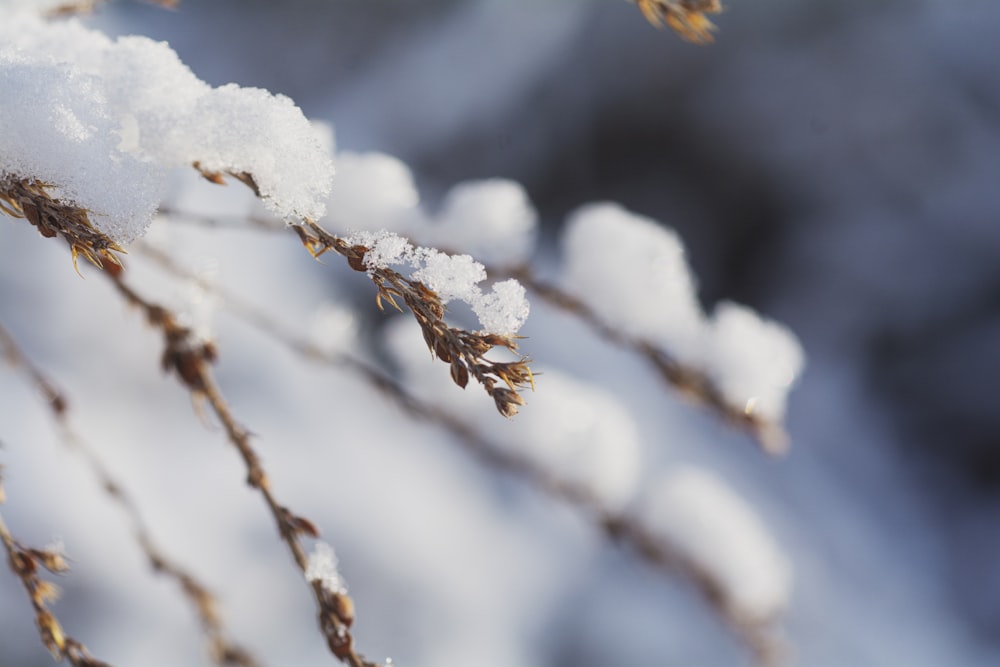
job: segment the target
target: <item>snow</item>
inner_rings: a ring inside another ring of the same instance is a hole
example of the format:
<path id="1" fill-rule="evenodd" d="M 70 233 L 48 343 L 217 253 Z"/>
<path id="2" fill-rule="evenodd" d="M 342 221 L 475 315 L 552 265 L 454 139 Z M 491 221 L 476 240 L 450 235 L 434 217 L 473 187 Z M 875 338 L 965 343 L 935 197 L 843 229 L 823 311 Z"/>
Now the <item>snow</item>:
<path id="1" fill-rule="evenodd" d="M 487 278 L 485 268 L 468 255 L 451 256 L 437 251 L 426 249 L 415 254 L 418 259 L 414 262 L 419 268 L 413 272 L 412 278 L 422 282 L 437 293 L 445 303 L 455 300 L 462 300 L 472 304 L 479 295 L 476 285 Z"/>
<path id="2" fill-rule="evenodd" d="M 659 345 L 682 364 L 704 372 L 715 384 L 729 404 L 755 416 L 780 423 L 784 416 L 787 395 L 803 369 L 805 354 L 793 333 L 779 324 L 762 318 L 749 308 L 726 302 L 718 304 L 711 319 L 707 319 L 696 297 L 695 281 L 686 261 L 684 246 L 675 232 L 646 217 L 629 212 L 618 204 L 602 203 L 583 206 L 569 217 L 563 237 L 564 259 L 560 281 L 564 289 L 578 297 L 607 324 L 638 339 Z"/>
<path id="3" fill-rule="evenodd" d="M 0 178 L 24 178 L 51 184 L 50 193 L 55 199 L 73 203 L 97 214 L 90 216 L 100 229 L 119 242 L 128 242 L 141 235 L 160 201 L 162 170 L 118 148 L 118 124 L 109 116 L 99 81 L 68 66 L 34 61 L 0 46 L 0 86 L 4 91 L 0 103 Z M 0 26 L 0 42 L 5 41 L 7 24 Z"/>
<path id="4" fill-rule="evenodd" d="M 478 285 L 487 278 L 485 267 L 468 255 L 449 255 L 432 248 L 414 246 L 405 239 L 391 232 L 356 232 L 346 239 L 351 245 L 362 245 L 369 248 L 364 257 L 364 264 L 370 272 L 402 264 L 413 268 L 410 278 L 421 282 L 438 294 L 444 304 L 457 300 L 467 303 L 476 314 L 484 331 L 504 335 L 515 334 L 526 321 L 530 309 L 524 288 L 515 279 L 495 283 L 490 291 L 486 292 Z"/>
<path id="5" fill-rule="evenodd" d="M 338 569 L 338 560 L 333 548 L 326 542 L 318 541 L 315 545 L 313 550 L 308 557 L 305 573 L 306 580 L 310 582 L 319 581 L 328 592 L 344 595 L 347 591 L 346 585 Z"/>
<path id="6" fill-rule="evenodd" d="M 340 304 L 329 302 L 324 302 L 313 312 L 308 330 L 310 343 L 323 353 L 327 355 L 333 355 L 350 350 L 354 347 L 357 339 L 358 323 L 357 315 L 350 309 Z"/>
<path id="7" fill-rule="evenodd" d="M 525 263 L 535 248 L 537 237 L 537 215 L 524 189 L 520 184 L 504 179 L 459 182 L 449 190 L 436 214 L 429 213 L 422 203 L 410 168 L 396 157 L 378 152 L 359 153 L 346 150 L 336 155 L 337 173 L 327 206 L 328 216 L 322 221 L 332 229 L 347 233 L 386 230 L 405 236 L 425 245 L 443 248 L 450 252 L 471 255 L 487 265 L 503 268 Z"/>
<path id="8" fill-rule="evenodd" d="M 730 302 L 721 302 L 716 306 L 705 341 L 706 345 L 702 366 L 731 405 L 744 405 L 745 412 L 778 423 L 784 419 L 787 395 L 803 368 L 805 356 L 800 344 L 792 332 L 779 323 L 763 319 L 752 309 Z"/>
<path id="9" fill-rule="evenodd" d="M 470 181 L 457 184 L 447 194 L 436 219 L 416 235 L 425 243 L 471 254 L 488 265 L 502 267 L 518 265 L 528 260 L 534 248 L 537 235 L 537 215 L 524 189 L 520 184 L 504 179 L 489 179 L 481 181 Z"/>
<path id="10" fill-rule="evenodd" d="M 74 20 L 49 23 L 26 13 L 13 13 L 0 24 L 0 80 L 7 92 L 0 103 L 0 120 L 4 128 L 18 128 L 0 135 L 0 176 L 38 180 L 52 185 L 53 197 L 89 210 L 94 226 L 120 243 L 130 242 L 144 234 L 165 190 L 167 169 L 199 163 L 204 170 L 251 174 L 266 207 L 284 220 L 322 217 L 333 171 L 332 162 L 315 130 L 288 97 L 230 84 L 215 89 L 198 79 L 167 44 L 140 37 L 124 37 L 114 41 Z"/>
<path id="11" fill-rule="evenodd" d="M 688 562 L 709 574 L 712 580 L 721 585 L 726 604 L 739 615 L 751 620 L 761 621 L 773 618 L 788 604 L 791 596 L 792 577 L 789 562 L 751 506 L 714 473 L 706 469 L 689 466 L 676 466 L 650 487 L 636 511 L 642 526 Z"/>
<path id="12" fill-rule="evenodd" d="M 337 172 L 327 207 L 328 215 L 323 224 L 329 223 L 330 229 L 375 231 L 384 230 L 407 234 L 406 224 L 418 211 L 419 195 L 409 168 L 397 158 L 379 152 L 359 153 L 347 151 L 336 155 Z"/>
<path id="13" fill-rule="evenodd" d="M 643 216 L 632 213 L 617 204 L 601 203 L 583 206 L 571 215 L 563 232 L 564 263 L 560 279 L 562 287 L 582 300 L 607 323 L 626 333 L 661 345 L 670 353 L 682 359 L 694 357 L 701 346 L 705 327 L 704 317 L 695 293 L 695 282 L 687 264 L 684 247 L 676 233 Z"/>

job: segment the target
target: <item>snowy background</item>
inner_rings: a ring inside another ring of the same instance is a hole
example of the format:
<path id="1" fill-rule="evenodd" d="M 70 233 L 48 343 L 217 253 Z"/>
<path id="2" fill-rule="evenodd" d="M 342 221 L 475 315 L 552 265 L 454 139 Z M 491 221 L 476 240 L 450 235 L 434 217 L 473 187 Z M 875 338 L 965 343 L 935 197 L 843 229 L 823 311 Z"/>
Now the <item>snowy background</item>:
<path id="1" fill-rule="evenodd" d="M 715 46 L 698 48 L 648 26 L 633 6 L 617 0 L 300 0 L 296 2 L 186 2 L 177 13 L 117 2 L 91 21 L 110 34 L 141 34 L 168 41 L 199 77 L 214 85 L 234 82 L 290 95 L 310 117 L 333 124 L 338 151 L 383 151 L 410 166 L 421 199 L 432 211 L 456 182 L 500 176 L 521 182 L 543 225 L 537 265 L 554 271 L 566 217 L 581 204 L 609 199 L 675 228 L 685 243 L 706 310 L 724 299 L 744 303 L 795 331 L 809 360 L 786 411 L 793 449 L 783 460 L 769 459 L 712 415 L 682 402 L 633 354 L 608 346 L 575 321 L 534 301 L 523 347 L 545 374 L 528 402 L 582 428 L 582 438 L 609 431 L 634 463 L 641 488 L 692 466 L 712 472 L 753 507 L 791 564 L 795 587 L 783 623 L 796 666 L 991 666 L 1000 662 L 1000 474 L 998 386 L 1000 371 L 1000 71 L 1000 6 L 991 0 L 827 1 L 742 0 L 728 3 Z M 439 430 L 402 418 L 383 398 L 349 375 L 316 369 L 220 310 L 213 319 L 221 350 L 219 378 L 237 413 L 253 431 L 280 498 L 317 523 L 334 547 L 358 610 L 357 643 L 367 656 L 410 667 L 740 665 L 748 656 L 688 584 L 646 566 L 628 550 L 609 544 L 574 512 L 472 459 Z M 62 244 L 44 241 L 25 222 L 0 223 L 0 319 L 69 392 L 79 428 L 127 484 L 166 550 L 196 571 L 217 594 L 234 635 L 272 665 L 331 664 L 314 624 L 313 604 L 221 432 L 203 428 L 183 391 L 158 373 L 159 339 L 95 276 L 78 279 Z M 3 514 L 17 536 L 40 546 L 60 537 L 74 563 L 56 610 L 69 632 L 113 665 L 206 665 L 194 619 L 171 583 L 151 575 L 123 520 L 77 457 L 66 451 L 35 395 L 7 370 L 0 372 L 0 452 L 8 498 Z M 315 331 L 321 302 L 338 307 L 323 325 L 418 378 L 419 334 L 375 310 L 370 283 L 334 261 L 312 263 L 295 240 L 248 230 L 153 224 L 149 238 L 305 331 Z M 0 572 L 0 666 L 51 665 L 37 638 L 22 590 Z M 237 185 L 222 190 L 192 178 L 175 182 L 171 202 L 200 210 L 246 211 L 251 205 Z M 150 270 L 142 282 L 158 296 L 197 316 L 190 292 Z M 508 422 L 476 418 L 501 440 Z M 575 412 L 545 393 L 580 396 Z"/>

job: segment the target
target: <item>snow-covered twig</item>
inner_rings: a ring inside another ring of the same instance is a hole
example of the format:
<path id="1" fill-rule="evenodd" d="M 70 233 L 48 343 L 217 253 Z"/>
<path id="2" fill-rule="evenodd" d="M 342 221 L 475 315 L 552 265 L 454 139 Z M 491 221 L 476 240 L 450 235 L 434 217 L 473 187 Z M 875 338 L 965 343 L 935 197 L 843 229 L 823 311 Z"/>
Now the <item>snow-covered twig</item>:
<path id="1" fill-rule="evenodd" d="M 534 384 L 527 357 L 511 362 L 491 361 L 484 356 L 497 346 L 516 353 L 518 347 L 515 335 L 503 332 L 474 332 L 451 326 L 444 321 L 445 306 L 441 297 L 422 282 L 402 275 L 383 262 L 370 262 L 368 256 L 374 249 L 366 245 L 352 244 L 330 233 L 314 222 L 307 221 L 305 225 L 293 227 L 298 233 L 303 243 L 316 258 L 331 250 L 345 257 L 352 268 L 358 271 L 367 272 L 377 288 L 377 303 L 381 309 L 383 298 L 399 310 L 395 297 L 400 298 L 410 310 L 419 325 L 428 348 L 441 361 L 450 364 L 451 376 L 456 385 L 465 389 L 470 376 L 480 383 L 493 400 L 499 412 L 506 417 L 513 417 L 524 403 L 519 391 Z"/>
<path id="2" fill-rule="evenodd" d="M 701 369 L 682 361 L 651 341 L 631 335 L 601 317 L 581 299 L 563 289 L 536 276 L 530 267 L 524 266 L 513 271 L 512 275 L 533 294 L 552 306 L 575 316 L 608 342 L 631 350 L 640 355 L 655 369 L 661 378 L 684 396 L 714 411 L 726 421 L 748 432 L 765 452 L 772 455 L 781 455 L 787 451 L 789 442 L 782 424 L 761 416 L 744 405 L 736 405 L 729 401 L 711 378 Z"/>

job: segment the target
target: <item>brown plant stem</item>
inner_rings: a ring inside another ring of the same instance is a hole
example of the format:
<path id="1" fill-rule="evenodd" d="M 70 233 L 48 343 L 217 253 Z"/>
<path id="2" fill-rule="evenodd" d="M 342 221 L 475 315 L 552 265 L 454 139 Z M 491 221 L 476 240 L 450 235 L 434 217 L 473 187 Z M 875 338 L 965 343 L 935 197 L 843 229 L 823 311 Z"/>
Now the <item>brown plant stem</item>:
<path id="1" fill-rule="evenodd" d="M 330 250 L 344 257 L 353 269 L 367 273 L 377 288 L 376 302 L 381 309 L 383 298 L 400 311 L 395 298 L 401 298 L 413 315 L 421 329 L 425 342 L 432 354 L 442 361 L 449 364 L 453 381 L 464 390 L 471 374 L 494 401 L 498 411 L 506 417 L 513 417 L 525 403 L 519 392 L 524 387 L 535 387 L 528 359 L 524 357 L 514 362 L 500 362 L 487 359 L 485 355 L 495 347 L 501 347 L 513 352 L 518 351 L 516 336 L 473 332 L 450 326 L 443 320 L 445 308 L 437 294 L 420 282 L 406 277 L 392 269 L 368 266 L 364 258 L 369 249 L 360 245 L 352 245 L 343 239 L 330 233 L 314 222 L 306 220 L 301 226 L 293 226 L 303 243 L 316 258 Z"/>
<path id="2" fill-rule="evenodd" d="M 631 350 L 645 359 L 658 373 L 661 378 L 684 396 L 715 411 L 727 422 L 747 432 L 766 454 L 777 456 L 787 453 L 788 437 L 781 425 L 761 418 L 739 406 L 729 403 L 715 384 L 700 370 L 685 365 L 654 343 L 628 335 L 605 321 L 579 298 L 555 286 L 540 279 L 526 266 L 508 272 L 529 290 L 551 306 L 573 315 L 610 343 Z"/>
<path id="3" fill-rule="evenodd" d="M 678 575 L 692 583 L 720 619 L 748 649 L 759 665 L 768 667 L 780 664 L 785 648 L 768 622 L 740 617 L 728 606 L 720 583 L 696 562 L 682 558 L 669 547 L 649 534 L 639 523 L 626 514 L 610 510 L 586 487 L 566 482 L 522 456 L 512 453 L 452 413 L 412 394 L 401 384 L 376 366 L 350 354 L 327 352 L 252 303 L 179 266 L 171 256 L 146 243 L 139 242 L 135 249 L 174 277 L 190 281 L 219 298 L 222 305 L 238 317 L 305 359 L 336 369 L 349 371 L 377 390 L 405 414 L 439 428 L 451 435 L 457 444 L 485 465 L 512 475 L 553 499 L 575 508 L 590 523 L 614 543 L 625 545 L 649 565 L 665 574 Z"/>
<path id="4" fill-rule="evenodd" d="M 27 356 L 7 329 L 0 322 L 0 351 L 10 366 L 20 371 L 43 397 L 57 426 L 64 444 L 84 457 L 92 472 L 109 497 L 127 516 L 131 524 L 137 543 L 154 571 L 175 581 L 195 611 L 207 641 L 209 653 L 213 661 L 220 666 L 241 667 L 259 667 L 260 663 L 247 650 L 230 640 L 222 619 L 218 612 L 218 603 L 207 587 L 182 566 L 168 557 L 157 545 L 148 526 L 136 504 L 120 482 L 116 480 L 93 447 L 79 435 L 71 421 L 69 402 L 64 392 Z"/>
<path id="5" fill-rule="evenodd" d="M 248 485 L 260 493 L 276 523 L 280 537 L 287 547 L 298 569 L 304 574 L 307 566 L 307 558 L 300 536 L 318 537 L 319 531 L 311 521 L 293 513 L 278 501 L 258 455 L 251 445 L 249 432 L 237 421 L 216 382 L 210 366 L 216 355 L 214 345 L 197 340 L 190 329 L 179 324 L 176 315 L 162 306 L 147 300 L 125 282 L 121 271 L 105 271 L 104 273 L 127 302 L 143 312 L 148 323 L 161 332 L 165 343 L 162 364 L 165 371 L 172 372 L 197 402 L 205 399 L 223 426 L 228 440 L 236 449 L 245 465 Z M 346 594 L 327 590 L 319 581 L 309 583 L 318 607 L 319 625 L 331 652 L 341 661 L 351 667 L 380 667 L 377 663 L 367 661 L 355 651 L 350 627 L 353 622 L 353 603 Z"/>
<path id="6" fill-rule="evenodd" d="M 75 667 L 111 667 L 110 665 L 93 657 L 84 644 L 65 633 L 57 618 L 48 608 L 48 604 L 54 600 L 58 592 L 57 586 L 39 578 L 39 570 L 44 569 L 56 575 L 69 569 L 61 553 L 53 549 L 35 549 L 24 546 L 13 537 L 0 514 L 0 540 L 6 553 L 9 567 L 25 589 L 35 613 L 35 620 L 42 643 L 56 660 L 65 660 Z M 0 479 L 0 501 L 5 497 Z"/>
<path id="7" fill-rule="evenodd" d="M 560 288 L 539 278 L 527 267 L 509 268 L 487 267 L 488 274 L 499 276 L 505 275 L 516 279 L 533 294 L 548 304 L 579 319 L 606 341 L 618 347 L 629 350 L 643 358 L 671 388 L 692 401 L 709 409 L 731 425 L 747 433 L 764 452 L 772 456 L 781 456 L 788 451 L 789 439 L 782 425 L 747 412 L 744 407 L 730 404 L 711 380 L 699 369 L 686 365 L 652 342 L 632 337 L 601 318 L 580 299 Z M 161 208 L 161 214 L 175 216 L 179 220 L 205 227 L 234 229 L 240 227 L 237 219 L 222 220 L 169 208 Z M 276 221 L 252 217 L 250 228 L 258 231 L 285 232 L 288 226 Z"/>

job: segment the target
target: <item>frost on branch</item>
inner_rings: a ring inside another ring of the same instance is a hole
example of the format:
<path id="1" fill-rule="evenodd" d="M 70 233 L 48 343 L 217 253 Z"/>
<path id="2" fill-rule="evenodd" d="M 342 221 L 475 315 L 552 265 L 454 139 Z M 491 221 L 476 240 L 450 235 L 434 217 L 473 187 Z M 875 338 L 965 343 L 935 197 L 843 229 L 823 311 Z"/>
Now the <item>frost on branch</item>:
<path id="1" fill-rule="evenodd" d="M 0 27 L 0 82 L 5 92 L 0 102 L 0 179 L 44 184 L 54 200 L 86 211 L 95 229 L 116 243 L 125 244 L 143 235 L 162 197 L 168 168 L 196 165 L 208 176 L 229 173 L 253 185 L 266 207 L 282 219 L 321 217 L 334 169 L 312 126 L 288 98 L 233 85 L 214 88 L 195 77 L 168 45 L 140 37 L 109 38 L 74 21 L 48 22 L 27 13 L 8 10 Z"/>
<path id="2" fill-rule="evenodd" d="M 325 590 L 331 593 L 344 594 L 347 590 L 346 585 L 338 569 L 338 560 L 332 547 L 324 542 L 317 542 L 313 551 L 309 556 L 304 574 L 307 581 L 312 582 L 319 582 Z"/>
<path id="3" fill-rule="evenodd" d="M 479 318 L 483 331 L 504 336 L 512 336 L 519 330 L 528 316 L 529 308 L 524 289 L 516 280 L 508 280 L 495 284 L 490 292 L 483 292 L 478 284 L 486 279 L 485 267 L 468 255 L 449 255 L 431 248 L 415 247 L 400 236 L 390 233 L 359 232 L 346 239 L 350 244 L 367 247 L 362 264 L 371 272 L 394 265 L 407 265 L 414 269 L 411 278 L 422 283 L 435 292 L 443 304 L 457 300 L 467 303 Z"/>

